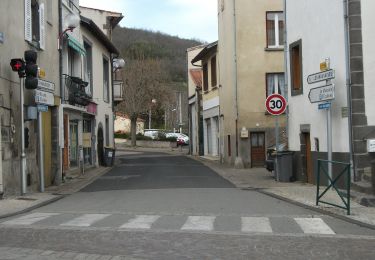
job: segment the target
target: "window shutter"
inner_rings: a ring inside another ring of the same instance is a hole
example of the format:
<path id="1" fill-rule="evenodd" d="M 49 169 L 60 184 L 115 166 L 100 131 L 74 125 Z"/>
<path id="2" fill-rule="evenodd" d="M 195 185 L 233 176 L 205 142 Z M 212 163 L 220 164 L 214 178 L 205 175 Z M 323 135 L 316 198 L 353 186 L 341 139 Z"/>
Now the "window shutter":
<path id="1" fill-rule="evenodd" d="M 44 50 L 45 48 L 46 35 L 45 30 L 45 11 L 44 4 L 40 4 L 39 9 L 39 23 L 40 35 L 40 39 L 39 44 L 41 49 Z"/>
<path id="2" fill-rule="evenodd" d="M 25 5 L 25 11 L 24 15 L 25 21 L 25 40 L 31 42 L 32 40 L 32 22 L 31 5 L 31 0 L 26 0 L 24 1 Z"/>

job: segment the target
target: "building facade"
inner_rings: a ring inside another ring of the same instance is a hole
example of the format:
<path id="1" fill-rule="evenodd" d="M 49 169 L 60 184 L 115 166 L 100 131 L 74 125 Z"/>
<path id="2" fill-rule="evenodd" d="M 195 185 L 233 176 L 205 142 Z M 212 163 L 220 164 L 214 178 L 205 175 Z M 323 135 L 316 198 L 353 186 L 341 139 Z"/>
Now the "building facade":
<path id="1" fill-rule="evenodd" d="M 224 163 L 233 164 L 237 167 L 264 167 L 267 146 L 275 146 L 276 141 L 275 126 L 275 117 L 267 114 L 265 104 L 266 97 L 274 93 L 278 93 L 286 97 L 284 74 L 284 33 L 283 1 L 231 0 L 218 0 L 218 21 L 219 35 L 218 50 L 220 54 L 218 61 L 219 78 L 218 83 L 220 94 L 220 123 L 222 127 L 220 139 L 222 148 L 221 159 Z M 286 124 L 286 116 L 282 114 L 279 118 L 280 132 L 279 130 L 280 140 L 286 140 L 285 128 Z"/>
<path id="2" fill-rule="evenodd" d="M 371 48 L 375 41 L 375 37 L 371 30 L 375 21 L 369 10 L 374 10 L 375 4 L 371 1 L 302 1 L 292 0 L 286 1 L 287 25 L 287 40 L 289 55 L 286 55 L 288 67 L 289 87 L 289 148 L 296 152 L 294 169 L 299 175 L 300 179 L 315 183 L 316 160 L 320 158 L 326 159 L 328 150 L 327 135 L 327 110 L 318 110 L 317 104 L 310 104 L 308 96 L 310 89 L 324 85 L 324 82 L 308 84 L 306 79 L 309 75 L 320 71 L 319 64 L 327 60 L 330 64 L 330 68 L 335 70 L 335 77 L 332 81 L 335 85 L 335 99 L 331 102 L 332 124 L 332 142 L 333 160 L 352 163 L 352 180 L 357 188 L 371 190 L 371 183 L 374 179 L 373 173 L 375 169 L 371 169 L 371 161 L 374 155 L 367 151 L 367 140 L 375 138 L 375 106 L 371 99 L 375 94 L 372 87 L 375 83 L 374 73 L 375 53 Z M 334 169 L 333 174 L 338 174 Z"/>

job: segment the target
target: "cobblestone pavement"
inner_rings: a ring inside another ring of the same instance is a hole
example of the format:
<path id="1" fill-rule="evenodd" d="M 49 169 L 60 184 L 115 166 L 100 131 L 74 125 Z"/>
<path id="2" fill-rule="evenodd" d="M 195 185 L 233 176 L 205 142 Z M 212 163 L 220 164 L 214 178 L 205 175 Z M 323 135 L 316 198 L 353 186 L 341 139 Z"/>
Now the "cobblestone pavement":
<path id="1" fill-rule="evenodd" d="M 172 259 L 373 259 L 375 239 L 368 237 L 292 236 L 258 235 L 214 234 L 187 232 L 148 232 L 140 231 L 136 232 L 128 231 L 121 232 L 115 231 L 81 230 L 61 230 L 45 229 L 41 230 L 26 228 L 22 229 L 0 228 L 0 259 L 25 259 L 29 260 L 46 259 Z"/>

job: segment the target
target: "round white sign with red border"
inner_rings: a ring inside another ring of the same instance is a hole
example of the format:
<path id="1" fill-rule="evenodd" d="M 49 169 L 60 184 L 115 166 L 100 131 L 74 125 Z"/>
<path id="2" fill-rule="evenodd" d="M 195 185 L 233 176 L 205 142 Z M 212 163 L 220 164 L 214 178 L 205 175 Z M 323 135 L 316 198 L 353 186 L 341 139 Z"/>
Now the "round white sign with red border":
<path id="1" fill-rule="evenodd" d="M 287 105 L 286 99 L 281 95 L 279 94 L 273 94 L 269 96 L 268 96 L 265 103 L 267 110 L 270 114 L 275 115 L 279 115 L 285 112 Z"/>

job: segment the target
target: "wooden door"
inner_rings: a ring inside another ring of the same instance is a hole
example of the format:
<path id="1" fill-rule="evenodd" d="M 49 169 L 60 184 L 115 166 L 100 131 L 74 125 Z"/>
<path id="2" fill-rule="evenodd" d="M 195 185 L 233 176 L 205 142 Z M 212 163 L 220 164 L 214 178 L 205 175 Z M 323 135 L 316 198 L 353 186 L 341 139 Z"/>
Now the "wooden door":
<path id="1" fill-rule="evenodd" d="M 251 166 L 254 167 L 263 167 L 265 163 L 265 133 L 263 132 L 255 132 L 250 134 L 251 140 L 250 139 L 251 145 Z"/>
<path id="2" fill-rule="evenodd" d="M 311 149 L 311 145 L 310 134 L 308 133 L 304 133 L 305 149 L 304 153 L 305 155 L 306 170 L 307 182 L 312 184 L 313 182 L 313 170 Z"/>
<path id="3" fill-rule="evenodd" d="M 42 114 L 43 136 L 43 140 L 44 162 L 44 170 L 45 186 L 47 187 L 51 185 L 52 183 L 52 176 L 51 178 L 52 170 L 52 133 L 51 129 L 52 125 L 52 114 L 50 109 L 49 108 L 48 112 L 43 112 Z"/>
<path id="4" fill-rule="evenodd" d="M 69 118 L 67 114 L 64 114 L 64 145 L 63 162 L 63 166 L 64 172 L 68 170 L 69 168 Z"/>

